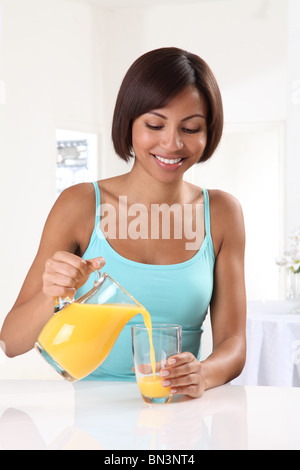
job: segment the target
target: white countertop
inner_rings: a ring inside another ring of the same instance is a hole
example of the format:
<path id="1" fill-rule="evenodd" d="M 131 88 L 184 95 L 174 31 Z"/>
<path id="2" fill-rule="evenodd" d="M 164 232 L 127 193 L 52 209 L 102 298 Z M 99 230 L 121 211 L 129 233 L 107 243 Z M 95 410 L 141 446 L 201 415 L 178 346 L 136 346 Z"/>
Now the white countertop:
<path id="1" fill-rule="evenodd" d="M 60 380 L 47 381 L 17 380 L 1 380 L 0 385 L 0 449 L 87 449 L 118 450 L 162 450 L 241 449 L 300 449 L 300 388 L 253 387 L 249 386 L 227 385 L 206 391 L 203 397 L 196 399 L 189 399 L 179 396 L 173 403 L 162 405 L 148 405 L 143 402 L 136 383 L 112 382 L 90 382 L 84 381 L 73 384 Z"/>

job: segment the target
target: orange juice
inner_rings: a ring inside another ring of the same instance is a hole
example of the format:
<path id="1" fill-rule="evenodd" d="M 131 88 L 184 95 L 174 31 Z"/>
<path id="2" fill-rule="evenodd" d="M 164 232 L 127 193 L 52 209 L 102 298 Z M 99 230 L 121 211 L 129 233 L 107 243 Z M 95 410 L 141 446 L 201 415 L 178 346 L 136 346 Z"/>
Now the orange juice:
<path id="1" fill-rule="evenodd" d="M 146 397 L 153 398 L 159 398 L 166 397 L 170 396 L 170 389 L 171 388 L 162 386 L 161 381 L 162 380 L 159 375 L 156 375 L 152 376 L 146 376 L 142 377 L 138 380 L 138 384 L 141 394 Z"/>
<path id="2" fill-rule="evenodd" d="M 38 339 L 38 343 L 51 357 L 64 370 L 76 381 L 88 375 L 101 365 L 108 355 L 121 331 L 125 325 L 131 318 L 140 313 L 143 315 L 145 324 L 149 331 L 150 347 L 152 352 L 151 357 L 151 362 L 154 376 L 155 368 L 155 357 L 152 343 L 151 326 L 151 319 L 149 314 L 146 309 L 138 305 L 126 303 L 114 304 L 98 304 L 78 303 L 74 302 L 55 314 L 46 325 L 42 331 Z"/>

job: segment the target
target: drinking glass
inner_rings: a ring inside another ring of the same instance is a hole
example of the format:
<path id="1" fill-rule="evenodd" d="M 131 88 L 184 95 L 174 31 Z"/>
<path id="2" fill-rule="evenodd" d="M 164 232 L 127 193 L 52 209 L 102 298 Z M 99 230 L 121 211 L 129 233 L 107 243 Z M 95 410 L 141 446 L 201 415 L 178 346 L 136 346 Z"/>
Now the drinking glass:
<path id="1" fill-rule="evenodd" d="M 174 324 L 163 324 L 153 323 L 151 329 L 142 324 L 136 325 L 132 327 L 132 346 L 136 379 L 142 396 L 145 402 L 150 404 L 167 403 L 171 401 L 172 395 L 170 391 L 170 387 L 164 387 L 161 383 L 162 379 L 159 374 L 160 369 L 164 368 L 169 357 L 181 352 L 182 338 L 182 326 Z M 154 348 L 155 360 L 151 353 Z"/>

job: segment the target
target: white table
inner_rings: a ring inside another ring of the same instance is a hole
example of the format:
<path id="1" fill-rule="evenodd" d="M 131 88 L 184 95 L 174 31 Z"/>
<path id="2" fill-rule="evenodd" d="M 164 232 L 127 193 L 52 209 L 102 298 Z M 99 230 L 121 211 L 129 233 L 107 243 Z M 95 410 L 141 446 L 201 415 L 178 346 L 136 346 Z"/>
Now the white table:
<path id="1" fill-rule="evenodd" d="M 300 313 L 292 313 L 297 304 L 286 301 L 270 301 L 268 302 L 249 302 L 247 316 L 247 356 L 245 368 L 240 376 L 231 383 L 238 385 L 286 386 L 300 386 Z"/>
<path id="2" fill-rule="evenodd" d="M 172 403 L 163 405 L 146 405 L 140 396 L 136 383 L 112 382 L 88 382 L 84 381 L 73 384 L 60 380 L 45 381 L 17 380 L 1 380 L 0 385 L 0 449 L 99 449 L 105 451 L 102 455 L 111 455 L 111 451 L 121 450 L 132 451 L 140 449 L 147 450 L 143 455 L 148 455 L 151 450 L 194 451 L 205 449 L 300 449 L 300 388 L 250 387 L 227 385 L 206 391 L 203 397 L 196 399 L 181 397 Z"/>

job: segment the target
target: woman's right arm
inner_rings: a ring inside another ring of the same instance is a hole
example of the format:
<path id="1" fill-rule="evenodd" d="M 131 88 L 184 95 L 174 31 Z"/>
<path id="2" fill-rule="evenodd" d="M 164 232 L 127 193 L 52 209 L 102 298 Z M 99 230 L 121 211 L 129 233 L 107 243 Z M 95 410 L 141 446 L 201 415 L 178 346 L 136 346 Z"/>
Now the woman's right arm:
<path id="1" fill-rule="evenodd" d="M 97 269 L 101 269 L 105 262 L 101 257 L 90 260 L 84 260 L 78 255 L 83 239 L 92 233 L 94 218 L 93 192 L 91 192 L 90 185 L 78 185 L 63 192 L 53 207 L 46 222 L 37 254 L 25 280 L 16 302 L 4 321 L 0 335 L 0 342 L 7 356 L 12 357 L 26 352 L 33 348 L 35 342 L 41 330 L 53 314 L 55 303 L 55 297 L 73 297 L 77 289 L 85 283 L 91 273 Z"/>

